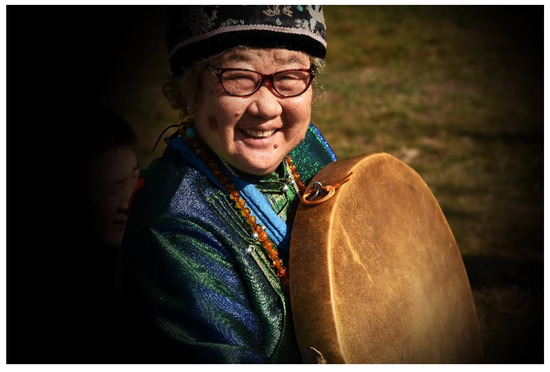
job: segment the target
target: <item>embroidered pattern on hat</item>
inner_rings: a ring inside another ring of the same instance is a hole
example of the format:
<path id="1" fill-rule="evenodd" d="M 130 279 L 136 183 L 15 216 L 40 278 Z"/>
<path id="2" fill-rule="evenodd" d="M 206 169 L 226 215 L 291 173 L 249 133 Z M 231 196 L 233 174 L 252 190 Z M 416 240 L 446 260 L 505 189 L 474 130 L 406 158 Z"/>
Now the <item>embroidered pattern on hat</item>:
<path id="1" fill-rule="evenodd" d="M 326 47 L 326 29 L 322 6 L 309 5 L 305 7 L 288 5 L 284 6 L 276 5 L 262 7 L 256 6 L 190 6 L 186 18 L 186 25 L 181 25 L 179 40 L 172 47 L 169 54 L 171 57 L 179 48 L 207 39 L 212 36 L 227 32 L 250 30 L 264 30 L 309 36 L 319 42 Z M 241 18 L 234 17 L 240 13 Z"/>

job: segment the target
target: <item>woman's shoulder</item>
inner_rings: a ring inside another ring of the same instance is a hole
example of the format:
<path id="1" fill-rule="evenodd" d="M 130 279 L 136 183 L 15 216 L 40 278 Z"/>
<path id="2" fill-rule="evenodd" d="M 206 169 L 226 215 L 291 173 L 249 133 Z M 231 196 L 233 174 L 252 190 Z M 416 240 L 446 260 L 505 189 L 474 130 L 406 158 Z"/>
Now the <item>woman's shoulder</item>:
<path id="1" fill-rule="evenodd" d="M 134 209 L 138 213 L 154 218 L 160 215 L 173 214 L 187 214 L 192 212 L 202 205 L 206 205 L 211 197 L 219 191 L 203 174 L 194 167 L 175 149 L 168 147 L 161 158 L 156 159 L 148 168 L 144 178 L 144 185 L 135 195 Z"/>
<path id="2" fill-rule="evenodd" d="M 337 160 L 335 153 L 321 132 L 314 124 L 310 123 L 305 138 L 295 149 L 291 151 L 290 155 L 297 167 L 298 172 L 301 174 L 303 182 L 307 184 L 314 175 L 318 172 L 326 165 Z"/>

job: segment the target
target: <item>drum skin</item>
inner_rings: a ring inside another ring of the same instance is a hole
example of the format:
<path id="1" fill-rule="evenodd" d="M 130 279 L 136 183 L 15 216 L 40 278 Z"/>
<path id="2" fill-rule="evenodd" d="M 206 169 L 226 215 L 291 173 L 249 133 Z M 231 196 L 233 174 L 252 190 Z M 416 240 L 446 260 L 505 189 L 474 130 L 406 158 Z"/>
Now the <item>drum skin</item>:
<path id="1" fill-rule="evenodd" d="M 299 205 L 293 228 L 289 261 L 291 303 L 298 342 L 305 363 L 483 363 L 483 357 L 478 320 L 469 282 L 458 246 L 438 203 L 427 185 L 412 168 L 389 154 L 381 153 L 336 161 L 328 165 L 317 174 L 312 181 L 320 181 L 323 185 L 336 184 L 352 172 L 350 180 L 339 187 L 333 197 L 318 205 Z"/>

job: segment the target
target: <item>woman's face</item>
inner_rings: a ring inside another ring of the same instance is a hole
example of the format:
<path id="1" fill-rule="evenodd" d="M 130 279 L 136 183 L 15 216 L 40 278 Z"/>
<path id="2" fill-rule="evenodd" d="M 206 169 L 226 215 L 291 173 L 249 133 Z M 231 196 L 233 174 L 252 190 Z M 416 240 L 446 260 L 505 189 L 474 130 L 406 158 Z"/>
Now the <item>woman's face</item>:
<path id="1" fill-rule="evenodd" d="M 253 175 L 264 175 L 274 171 L 289 152 L 304 139 L 311 117 L 312 89 L 311 85 L 302 95 L 294 97 L 283 97 L 272 91 L 268 83 L 264 82 L 258 91 L 247 97 L 232 96 L 225 92 L 216 74 L 208 68 L 202 72 L 202 85 L 195 106 L 189 108 L 195 119 L 197 132 L 206 143 L 218 156 L 237 169 Z M 280 49 L 255 49 L 251 48 L 230 51 L 212 60 L 211 65 L 215 68 L 237 68 L 253 70 L 265 74 L 271 74 L 284 70 L 310 67 L 310 58 L 302 52 Z"/>
<path id="2" fill-rule="evenodd" d="M 129 212 L 129 201 L 139 176 L 139 166 L 137 157 L 133 149 L 125 146 L 96 155 L 92 158 L 89 165 L 87 187 L 88 185 L 87 195 L 90 211 L 90 227 L 96 241 L 106 246 L 117 247 L 121 244 Z"/>

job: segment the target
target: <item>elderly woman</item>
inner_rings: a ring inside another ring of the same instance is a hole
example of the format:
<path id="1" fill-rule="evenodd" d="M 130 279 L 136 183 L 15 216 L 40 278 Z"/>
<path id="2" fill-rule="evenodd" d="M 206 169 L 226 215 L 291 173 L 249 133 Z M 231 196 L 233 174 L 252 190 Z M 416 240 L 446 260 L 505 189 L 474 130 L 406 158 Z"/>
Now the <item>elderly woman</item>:
<path id="1" fill-rule="evenodd" d="M 120 293 L 132 320 L 128 329 L 136 346 L 133 354 L 146 361 L 165 362 L 238 363 L 297 363 L 301 361 L 294 333 L 289 299 L 287 261 L 293 216 L 307 183 L 324 166 L 337 158 L 316 127 L 310 123 L 314 92 L 312 83 L 326 55 L 326 30 L 321 6 L 255 6 L 170 6 L 167 16 L 167 41 L 173 78 L 165 87 L 165 93 L 185 118 L 176 135 L 171 136 L 164 154 L 151 171 L 142 190 L 137 193 L 127 228 L 120 259 Z"/>

